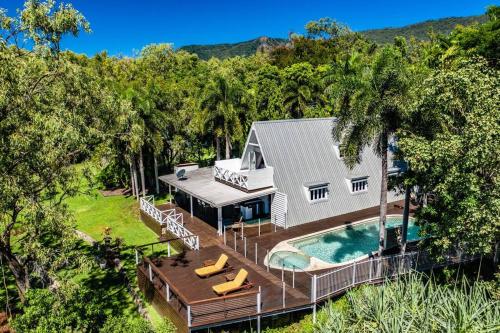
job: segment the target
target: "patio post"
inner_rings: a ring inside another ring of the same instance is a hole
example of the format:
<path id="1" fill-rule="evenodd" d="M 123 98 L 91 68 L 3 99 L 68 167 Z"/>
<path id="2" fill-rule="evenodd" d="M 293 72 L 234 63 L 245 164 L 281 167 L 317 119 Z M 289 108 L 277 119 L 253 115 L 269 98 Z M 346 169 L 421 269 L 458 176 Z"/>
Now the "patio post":
<path id="1" fill-rule="evenodd" d="M 223 233 L 224 245 L 227 245 L 227 241 L 226 230 L 226 226 L 224 226 L 223 229 Z"/>
<path id="2" fill-rule="evenodd" d="M 152 270 L 151 263 L 149 263 L 148 267 L 149 277 L 151 282 L 153 281 Z"/>
<path id="3" fill-rule="evenodd" d="M 257 332 L 260 333 L 261 331 L 261 315 L 260 317 L 261 309 L 261 286 L 259 286 L 259 288 L 257 296 Z"/>
<path id="4" fill-rule="evenodd" d="M 188 327 L 191 327 L 192 322 L 191 315 L 191 306 L 189 305 L 187 305 L 187 321 Z"/>
<path id="5" fill-rule="evenodd" d="M 235 232 L 234 233 L 234 250 L 236 253 L 237 249 L 237 236 Z"/>
<path id="6" fill-rule="evenodd" d="M 168 283 L 166 283 L 166 294 L 167 302 L 171 301 L 170 300 L 170 287 Z"/>
<path id="7" fill-rule="evenodd" d="M 267 266 L 267 272 L 269 272 L 270 259 L 269 256 L 269 251 L 267 248 L 266 253 L 267 263 L 266 268 Z"/>
<path id="8" fill-rule="evenodd" d="M 258 262 L 258 245 L 259 244 L 255 243 L 255 263 L 257 266 Z"/>
<path id="9" fill-rule="evenodd" d="M 223 231 L 223 226 L 222 211 L 222 207 L 217 207 L 217 211 L 218 229 L 218 234 L 221 235 Z"/>
<path id="10" fill-rule="evenodd" d="M 171 254 L 171 252 L 170 241 L 168 242 L 167 243 L 167 254 L 169 258 Z"/>
<path id="11" fill-rule="evenodd" d="M 135 249 L 135 257 L 136 265 L 140 264 L 139 263 L 139 255 L 137 249 Z"/>
<path id="12" fill-rule="evenodd" d="M 313 303 L 313 322 L 315 325 L 316 321 L 316 286 L 317 276 L 315 275 L 314 274 L 311 278 L 311 300 Z"/>
<path id="13" fill-rule="evenodd" d="M 282 305 L 284 309 L 285 307 L 285 298 L 286 294 L 285 287 L 286 285 L 284 281 L 282 283 Z"/>
<path id="14" fill-rule="evenodd" d="M 170 184 L 168 185 L 169 189 L 169 203 L 172 204 L 172 195 L 171 186 Z"/>
<path id="15" fill-rule="evenodd" d="M 353 274 L 352 282 L 353 287 L 355 285 L 356 271 L 356 261 L 354 261 L 353 264 L 353 271 L 352 276 Z"/>
<path id="16" fill-rule="evenodd" d="M 371 283 L 372 278 L 373 262 L 373 258 L 370 258 L 369 276 L 369 280 Z"/>
<path id="17" fill-rule="evenodd" d="M 190 215 L 192 219 L 193 216 L 193 197 L 190 193 Z"/>
<path id="18" fill-rule="evenodd" d="M 258 236 L 262 235 L 261 234 L 261 220 L 259 217 L 258 222 Z"/>

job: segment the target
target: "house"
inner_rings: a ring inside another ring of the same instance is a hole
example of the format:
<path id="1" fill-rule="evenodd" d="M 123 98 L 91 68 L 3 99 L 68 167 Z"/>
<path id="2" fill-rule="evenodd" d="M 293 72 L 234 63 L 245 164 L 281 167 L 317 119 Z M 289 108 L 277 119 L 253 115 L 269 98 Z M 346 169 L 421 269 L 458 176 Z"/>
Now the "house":
<path id="1" fill-rule="evenodd" d="M 286 228 L 316 221 L 377 206 L 380 200 L 381 162 L 372 149 L 366 148 L 362 153 L 361 163 L 350 170 L 344 163 L 337 144 L 332 140 L 332 130 L 336 122 L 336 118 L 321 118 L 254 122 L 248 136 L 242 157 L 226 160 L 216 161 L 213 167 L 199 168 L 195 165 L 179 166 L 174 174 L 161 176 L 160 180 L 168 186 L 178 205 L 217 229 L 220 235 L 223 230 L 223 226 L 241 220 L 251 224 L 256 220 L 269 222 L 281 227 Z M 394 202 L 402 199 L 393 191 L 388 192 L 388 202 Z M 396 173 L 400 170 L 395 163 L 390 162 L 389 174 Z"/>

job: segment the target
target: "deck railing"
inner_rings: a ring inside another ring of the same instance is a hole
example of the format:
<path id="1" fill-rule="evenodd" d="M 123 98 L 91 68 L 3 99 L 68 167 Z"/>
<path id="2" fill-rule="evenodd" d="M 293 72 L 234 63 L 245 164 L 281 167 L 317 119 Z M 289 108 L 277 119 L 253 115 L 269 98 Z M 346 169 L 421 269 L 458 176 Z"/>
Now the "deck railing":
<path id="1" fill-rule="evenodd" d="M 295 289 L 305 295 L 310 295 L 311 291 L 311 280 L 312 274 L 295 265 L 281 266 L 272 268 L 266 265 L 266 257 L 268 261 L 270 249 L 260 246 L 258 242 L 259 236 L 249 237 L 245 236 L 252 233 L 248 229 L 240 228 L 238 232 L 226 226 L 224 229 L 223 238 L 224 244 L 266 270 L 274 275 L 281 280 L 282 298 L 282 304 L 284 308 L 287 304 L 286 293 L 290 288 Z M 275 226 L 271 226 L 269 233 L 273 231 Z M 254 230 L 253 234 L 257 235 Z"/>
<path id="2" fill-rule="evenodd" d="M 140 199 L 140 209 L 145 213 L 151 217 L 162 226 L 166 226 L 167 230 L 176 236 L 182 239 L 185 245 L 194 250 L 199 250 L 199 237 L 193 233 L 184 226 L 182 213 L 176 213 L 175 209 L 161 210 L 154 205 L 154 196 L 147 196 Z"/>
<path id="3" fill-rule="evenodd" d="M 479 258 L 478 256 L 468 255 L 462 252 L 452 251 L 444 256 L 440 262 L 433 259 L 425 252 L 420 251 L 418 252 L 409 252 L 404 254 L 374 258 L 359 262 L 354 262 L 341 268 L 317 275 L 315 275 L 311 278 L 312 290 L 311 297 L 313 302 L 341 293 L 355 286 L 367 283 L 377 283 L 386 279 L 390 279 L 414 271 L 424 271 L 455 264 L 473 261 Z"/>
<path id="4" fill-rule="evenodd" d="M 319 274 L 306 271 L 295 265 L 290 265 L 278 267 L 270 267 L 270 250 L 258 245 L 258 237 L 246 237 L 242 229 L 238 232 L 225 227 L 223 237 L 224 244 L 273 274 L 281 279 L 283 291 L 287 288 L 294 288 L 306 295 L 311 295 L 311 304 L 318 301 L 343 292 L 353 287 L 366 283 L 376 283 L 415 271 L 424 271 L 440 267 L 476 260 L 479 256 L 471 256 L 455 251 L 449 253 L 444 256 L 442 261 L 437 261 L 431 258 L 426 252 L 420 251 L 408 252 L 404 254 L 380 257 L 373 257 L 366 260 L 350 263 L 338 268 Z M 271 256 L 279 256 L 279 253 L 275 253 Z M 286 301 L 283 296 L 283 304 Z"/>
<path id="5" fill-rule="evenodd" d="M 143 257 L 139 260 L 138 267 L 153 286 L 164 298 L 171 307 L 175 309 L 186 322 L 188 327 L 199 326 L 212 323 L 252 316 L 260 316 L 262 307 L 261 292 L 260 286 L 257 291 L 246 292 L 196 301 L 189 301 L 185 299 L 180 291 L 173 285 L 165 274 L 155 265 L 154 260 L 151 260 L 147 257 Z"/>

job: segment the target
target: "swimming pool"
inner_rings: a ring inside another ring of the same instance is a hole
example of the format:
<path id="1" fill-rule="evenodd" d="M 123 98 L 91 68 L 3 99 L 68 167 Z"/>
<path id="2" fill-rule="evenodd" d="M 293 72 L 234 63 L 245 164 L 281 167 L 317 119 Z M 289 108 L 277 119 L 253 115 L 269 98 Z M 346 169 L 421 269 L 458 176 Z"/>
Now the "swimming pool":
<path id="1" fill-rule="evenodd" d="M 339 264 L 352 261 L 358 258 L 369 254 L 378 250 L 379 230 L 379 217 L 346 226 L 333 229 L 308 236 L 303 237 L 289 241 L 288 243 L 306 255 L 317 258 L 324 262 L 332 264 Z M 415 225 L 413 218 L 410 218 L 408 225 L 408 241 L 415 241 L 419 239 L 418 235 L 419 227 Z M 397 226 L 402 224 L 402 216 L 397 215 L 387 217 L 387 227 Z"/>
<path id="2" fill-rule="evenodd" d="M 296 268 L 303 269 L 307 268 L 310 264 L 310 257 L 300 253 L 289 251 L 277 251 L 272 254 L 269 261 L 270 266 L 276 268 L 281 268 L 282 266 L 289 269 Z"/>

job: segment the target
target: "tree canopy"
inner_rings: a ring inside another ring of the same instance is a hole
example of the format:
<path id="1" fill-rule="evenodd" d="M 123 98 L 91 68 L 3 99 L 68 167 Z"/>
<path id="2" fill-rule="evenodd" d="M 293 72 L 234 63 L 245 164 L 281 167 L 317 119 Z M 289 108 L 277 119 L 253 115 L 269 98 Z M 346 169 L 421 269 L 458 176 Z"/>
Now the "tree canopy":
<path id="1" fill-rule="evenodd" d="M 98 309 L 90 307 L 74 317 L 75 306 L 84 301 L 95 303 L 87 293 L 57 287 L 66 284 L 58 273 L 72 265 L 84 271 L 89 265 L 76 247 L 73 220 L 64 199 L 77 194 L 79 178 L 76 165 L 86 162 L 100 170 L 100 187 L 130 187 L 135 197 L 160 190 L 157 174 L 171 172 L 175 164 L 194 161 L 203 166 L 212 164 L 216 158 L 231 157 L 240 155 L 252 121 L 312 117 L 337 117 L 337 129 L 333 136 L 338 141 L 348 167 L 359 162 L 361 149 L 372 148 L 382 157 L 381 215 L 386 204 L 383 195 L 393 186 L 387 180 L 387 149 L 393 148 L 399 159 L 406 161 L 411 168 L 396 181 L 395 186 L 414 187 L 417 206 L 416 218 L 426 239 L 421 245 L 438 253 L 457 246 L 471 253 L 491 254 L 500 241 L 499 135 L 500 131 L 498 64 L 499 10 L 496 6 L 489 7 L 487 23 L 457 28 L 448 36 L 431 34 L 427 42 L 396 38 L 392 44 L 383 46 L 373 43 L 339 23 L 327 18 L 311 22 L 306 27 L 308 36 L 294 36 L 288 45 L 272 48 L 251 56 L 204 60 L 166 44 L 148 45 L 134 57 L 114 57 L 102 52 L 91 57 L 61 50 L 61 39 L 91 30 L 83 14 L 70 5 L 53 1 L 28 0 L 17 16 L 11 17 L 0 9 L 0 257 L 17 285 L 20 315 L 16 323 L 20 332 L 34 325 L 47 326 L 47 331 L 84 330 Z M 60 308 L 65 318 L 42 317 L 42 309 Z M 151 328 L 142 322 L 129 323 L 130 330 L 147 331 Z M 112 318 L 104 327 L 110 332 L 118 319 Z"/>

